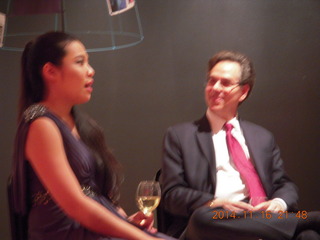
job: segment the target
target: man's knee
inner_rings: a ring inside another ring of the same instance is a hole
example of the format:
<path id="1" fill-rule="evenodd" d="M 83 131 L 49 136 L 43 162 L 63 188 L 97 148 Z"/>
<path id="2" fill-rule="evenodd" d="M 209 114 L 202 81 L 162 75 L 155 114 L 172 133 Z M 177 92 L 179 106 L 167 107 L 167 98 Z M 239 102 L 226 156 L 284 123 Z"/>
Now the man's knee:
<path id="1" fill-rule="evenodd" d="M 293 240 L 320 240 L 320 236 L 316 231 L 312 230 L 305 230 L 298 234 L 298 236 Z"/>
<path id="2" fill-rule="evenodd" d="M 211 211 L 207 208 L 205 207 L 201 207 L 203 208 L 199 208 L 194 211 L 190 219 L 189 224 L 190 224 L 197 228 L 202 229 L 207 227 L 207 226 L 210 222 L 211 219 L 212 221 L 212 215 Z"/>

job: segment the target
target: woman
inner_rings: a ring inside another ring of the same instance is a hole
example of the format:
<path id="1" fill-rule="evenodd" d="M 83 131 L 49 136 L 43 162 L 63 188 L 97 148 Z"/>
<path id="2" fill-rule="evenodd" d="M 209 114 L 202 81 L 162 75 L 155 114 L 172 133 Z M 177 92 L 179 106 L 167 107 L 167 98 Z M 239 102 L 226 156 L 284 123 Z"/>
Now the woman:
<path id="1" fill-rule="evenodd" d="M 20 122 L 16 138 L 14 158 L 13 179 L 14 202 L 15 210 L 20 213 L 28 214 L 28 240 L 85 240 L 108 239 L 136 239 L 140 240 L 165 239 L 171 239 L 159 233 L 153 234 L 152 224 L 153 219 L 145 216 L 140 212 L 131 217 L 127 218 L 124 212 L 117 204 L 120 180 L 118 164 L 106 146 L 102 132 L 93 120 L 77 112 L 74 106 L 89 101 L 91 97 L 94 72 L 88 61 L 88 55 L 83 45 L 78 39 L 63 32 L 50 32 L 40 36 L 33 42 L 27 44 L 22 57 L 22 87 L 19 112 Z"/>

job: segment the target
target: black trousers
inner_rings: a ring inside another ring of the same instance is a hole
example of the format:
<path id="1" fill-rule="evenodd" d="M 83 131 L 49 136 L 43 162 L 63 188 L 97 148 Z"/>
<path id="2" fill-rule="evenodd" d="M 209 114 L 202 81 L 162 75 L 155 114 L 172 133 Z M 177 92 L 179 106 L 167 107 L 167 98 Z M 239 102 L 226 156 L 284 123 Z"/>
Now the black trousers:
<path id="1" fill-rule="evenodd" d="M 264 211 L 252 212 L 244 212 L 240 214 L 236 214 L 220 208 L 212 209 L 207 207 L 203 207 L 196 210 L 191 217 L 183 238 L 187 240 L 260 240 L 258 239 L 269 240 L 320 240 L 320 212 L 312 214 L 306 212 L 290 213 L 286 212 L 272 213 Z"/>

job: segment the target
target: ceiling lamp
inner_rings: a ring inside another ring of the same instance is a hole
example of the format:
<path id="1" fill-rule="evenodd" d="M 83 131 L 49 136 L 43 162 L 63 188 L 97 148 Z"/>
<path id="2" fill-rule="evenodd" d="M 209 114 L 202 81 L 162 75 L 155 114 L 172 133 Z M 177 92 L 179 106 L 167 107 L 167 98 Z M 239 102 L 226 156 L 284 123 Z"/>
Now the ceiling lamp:
<path id="1" fill-rule="evenodd" d="M 87 48 L 88 52 L 93 52 L 113 50 L 129 47 L 137 44 L 143 40 L 143 35 L 140 18 L 136 1 L 132 0 L 34 0 L 6 0 L 0 4 L 0 12 L 4 13 L 5 19 L 5 26 L 3 29 L 3 44 L 1 50 L 22 51 L 26 43 L 37 36 L 48 31 L 65 31 L 78 37 L 84 44 Z"/>

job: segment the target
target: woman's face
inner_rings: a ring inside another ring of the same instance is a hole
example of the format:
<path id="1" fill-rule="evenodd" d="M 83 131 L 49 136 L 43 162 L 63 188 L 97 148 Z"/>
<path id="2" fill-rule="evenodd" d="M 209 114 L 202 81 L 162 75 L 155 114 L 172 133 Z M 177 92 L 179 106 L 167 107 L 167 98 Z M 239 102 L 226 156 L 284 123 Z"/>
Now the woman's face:
<path id="1" fill-rule="evenodd" d="M 88 55 L 84 46 L 80 41 L 74 41 L 68 44 L 67 44 L 65 48 L 66 54 L 58 71 L 59 81 L 59 90 L 60 96 L 72 105 L 84 103 L 90 100 L 93 89 L 92 86 L 94 81 L 93 77 L 95 73 L 94 69 L 89 65 Z"/>

